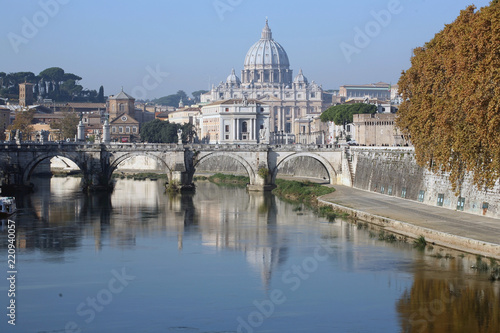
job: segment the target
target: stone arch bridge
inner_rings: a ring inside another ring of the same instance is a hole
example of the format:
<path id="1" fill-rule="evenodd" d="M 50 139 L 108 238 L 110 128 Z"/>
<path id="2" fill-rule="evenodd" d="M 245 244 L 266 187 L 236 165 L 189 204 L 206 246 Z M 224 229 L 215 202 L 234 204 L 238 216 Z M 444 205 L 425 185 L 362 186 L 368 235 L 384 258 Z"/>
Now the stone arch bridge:
<path id="1" fill-rule="evenodd" d="M 128 144 L 95 144 L 73 143 L 4 143 L 0 145 L 0 177 L 3 187 L 30 186 L 30 178 L 33 171 L 40 162 L 58 156 L 67 158 L 74 162 L 82 171 L 84 188 L 94 190 L 110 188 L 113 173 L 121 162 L 136 156 L 145 156 L 157 160 L 170 180 L 174 180 L 184 186 L 191 186 L 196 167 L 203 160 L 220 156 L 230 157 L 242 165 L 247 172 L 250 179 L 248 187 L 251 190 L 264 190 L 273 188 L 278 169 L 285 162 L 298 157 L 310 157 L 320 162 L 326 170 L 331 184 L 338 183 L 352 185 L 352 178 L 346 153 L 341 147 L 328 145 L 208 145 L 150 144 L 146 143 Z M 267 176 L 263 178 L 259 173 L 261 168 L 268 169 Z"/>

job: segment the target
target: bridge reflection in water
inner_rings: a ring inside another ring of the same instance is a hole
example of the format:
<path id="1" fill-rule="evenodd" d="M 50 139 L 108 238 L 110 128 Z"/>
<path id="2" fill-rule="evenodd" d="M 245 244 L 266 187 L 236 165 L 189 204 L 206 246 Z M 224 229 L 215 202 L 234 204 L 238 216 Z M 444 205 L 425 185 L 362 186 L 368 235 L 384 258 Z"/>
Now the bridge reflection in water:
<path id="1" fill-rule="evenodd" d="M 23 312 L 24 324 L 54 329 L 75 318 L 75 309 L 80 299 L 73 300 L 63 307 L 51 297 L 52 293 L 92 295 L 102 287 L 102 277 L 88 287 L 88 280 L 95 280 L 94 274 L 109 270 L 122 262 L 132 274 L 138 276 L 140 287 L 130 289 L 132 299 L 145 299 L 141 306 L 149 309 L 148 322 L 156 322 L 168 319 L 169 325 L 189 326 L 200 315 L 190 307 L 185 308 L 178 304 L 206 304 L 201 308 L 219 323 L 231 323 L 217 329 L 234 330 L 236 317 L 247 315 L 254 299 L 263 300 L 275 289 L 286 291 L 287 300 L 267 321 L 276 328 L 284 325 L 280 318 L 290 312 L 288 331 L 305 324 L 316 332 L 330 332 L 334 327 L 343 332 L 355 327 L 363 331 L 396 332 L 499 332 L 500 283 L 488 281 L 487 277 L 470 268 L 477 261 L 474 256 L 458 254 L 445 249 L 421 252 L 404 243 L 386 243 L 370 237 L 370 232 L 346 222 L 327 223 L 309 213 L 277 199 L 269 193 L 254 193 L 235 188 L 222 188 L 209 183 L 200 183 L 196 193 L 170 196 L 164 193 L 162 182 L 119 180 L 113 194 L 99 193 L 88 195 L 79 191 L 77 178 L 54 178 L 50 180 L 35 180 L 37 192 L 18 198 L 20 211 L 16 216 L 19 259 L 23 264 L 25 290 L 19 298 L 20 304 L 34 304 Z M 318 242 L 327 242 L 332 253 L 301 281 L 298 291 L 292 291 L 283 276 L 312 257 Z M 114 317 L 108 312 L 103 312 L 100 325 L 115 325 L 119 322 L 135 325 L 123 316 Z M 129 307 L 127 295 L 116 295 L 112 305 L 116 309 Z M 242 303 L 230 312 L 233 303 L 226 303 L 237 290 Z M 1 248 L 6 249 L 7 229 L 3 228 Z M 41 307 L 33 303 L 33 296 L 45 300 Z M 215 329 L 205 322 L 197 326 L 203 329 Z M 60 325 L 49 325 L 57 320 L 54 313 L 63 320 Z M 179 285 L 181 280 L 190 286 L 188 291 Z M 158 313 L 157 307 L 168 307 L 169 311 Z M 66 286 L 67 276 L 72 276 L 72 286 Z M 211 302 L 204 303 L 202 294 L 206 294 Z M 189 312 L 188 321 L 179 322 Z M 143 323 L 142 329 L 155 330 Z M 44 286 L 48 281 L 57 287 Z M 214 287 L 221 282 L 225 288 Z M 441 252 L 442 257 L 430 255 Z M 36 268 L 37 274 L 29 275 Z M 27 325 L 25 331 L 33 331 Z M 197 280 L 199 287 L 192 285 Z"/>

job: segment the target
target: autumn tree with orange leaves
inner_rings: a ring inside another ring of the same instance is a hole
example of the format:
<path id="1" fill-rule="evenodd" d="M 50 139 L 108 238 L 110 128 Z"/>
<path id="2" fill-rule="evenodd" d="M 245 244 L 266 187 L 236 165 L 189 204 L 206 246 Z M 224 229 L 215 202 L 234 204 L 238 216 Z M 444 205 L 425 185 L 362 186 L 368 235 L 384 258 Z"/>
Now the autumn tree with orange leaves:
<path id="1" fill-rule="evenodd" d="M 448 25 L 423 47 L 415 48 L 410 69 L 403 72 L 399 82 L 399 90 L 404 100 L 399 109 L 396 124 L 411 141 L 415 148 L 417 162 L 433 171 L 449 172 L 453 188 L 458 195 L 465 176 L 470 175 L 477 188 L 491 188 L 500 177 L 500 3 L 495 0 L 478 11 L 475 6 L 470 6 L 461 12 L 458 18 L 452 23 Z"/>

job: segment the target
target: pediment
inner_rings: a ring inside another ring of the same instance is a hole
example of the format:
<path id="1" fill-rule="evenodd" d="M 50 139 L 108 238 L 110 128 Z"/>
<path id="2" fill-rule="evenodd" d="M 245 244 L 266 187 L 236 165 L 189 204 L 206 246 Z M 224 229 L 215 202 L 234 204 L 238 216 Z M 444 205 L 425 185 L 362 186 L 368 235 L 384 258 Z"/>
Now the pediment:
<path id="1" fill-rule="evenodd" d="M 256 99 L 260 100 L 258 101 L 266 101 L 281 102 L 281 99 L 273 95 L 267 94 L 264 95 Z"/>

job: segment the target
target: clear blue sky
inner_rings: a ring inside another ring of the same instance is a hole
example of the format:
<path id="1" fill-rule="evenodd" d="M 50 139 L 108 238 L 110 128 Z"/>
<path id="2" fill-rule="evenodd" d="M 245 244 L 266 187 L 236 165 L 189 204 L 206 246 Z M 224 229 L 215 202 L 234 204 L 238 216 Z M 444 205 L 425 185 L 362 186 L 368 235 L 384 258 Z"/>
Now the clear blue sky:
<path id="1" fill-rule="evenodd" d="M 234 66 L 239 77 L 246 52 L 259 38 L 267 16 L 274 39 L 286 49 L 295 76 L 302 67 L 306 77 L 320 84 L 326 89 L 336 89 L 343 84 L 361 84 L 382 81 L 397 84 L 401 71 L 409 67 L 412 49 L 428 41 L 447 24 L 452 22 L 467 5 L 474 4 L 479 8 L 489 4 L 489 0 L 354 0 L 350 1 L 288 0 L 123 0 L 119 1 L 103 0 L 2 0 L 0 4 L 2 15 L 0 22 L 0 72 L 32 71 L 36 74 L 46 68 L 56 66 L 84 78 L 80 83 L 86 88 L 97 89 L 103 84 L 106 95 L 118 93 L 123 85 L 125 92 L 140 92 L 150 99 L 167 95 L 182 89 L 189 94 L 225 79 Z M 393 12 L 389 17 L 383 16 L 378 24 L 373 14 L 378 13 L 391 7 Z M 357 28 L 370 34 L 367 39 L 355 40 Z M 352 46 L 350 55 L 346 57 L 341 47 Z M 157 80 L 148 72 L 160 70 Z"/>

